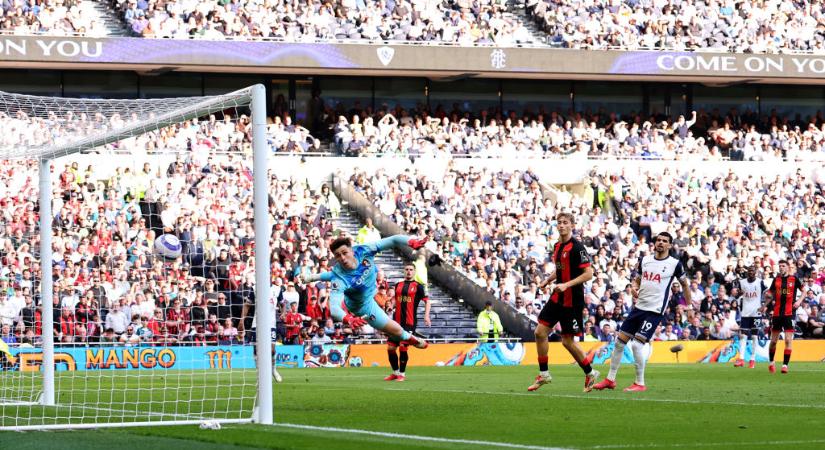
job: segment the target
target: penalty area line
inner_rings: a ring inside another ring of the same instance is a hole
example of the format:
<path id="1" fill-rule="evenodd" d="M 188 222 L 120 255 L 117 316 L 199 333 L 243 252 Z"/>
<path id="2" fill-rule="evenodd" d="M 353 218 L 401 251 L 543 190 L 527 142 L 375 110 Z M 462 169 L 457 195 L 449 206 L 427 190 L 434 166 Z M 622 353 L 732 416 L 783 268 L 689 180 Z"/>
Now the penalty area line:
<path id="1" fill-rule="evenodd" d="M 461 439 L 456 439 L 427 436 L 374 431 L 357 429 L 342 428 L 284 423 L 276 423 L 272 426 L 287 428 L 340 433 L 356 434 L 389 438 L 396 439 L 454 444 L 464 444 L 480 446 L 529 450 L 570 450 L 560 447 L 548 447 L 506 443 L 501 442 Z"/>

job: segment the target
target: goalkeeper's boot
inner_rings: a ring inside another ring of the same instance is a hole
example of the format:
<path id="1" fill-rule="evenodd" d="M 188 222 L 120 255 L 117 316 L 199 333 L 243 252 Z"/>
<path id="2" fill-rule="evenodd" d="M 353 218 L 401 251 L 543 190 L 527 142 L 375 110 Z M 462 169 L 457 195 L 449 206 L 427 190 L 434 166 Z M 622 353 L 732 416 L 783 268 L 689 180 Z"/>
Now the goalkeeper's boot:
<path id="1" fill-rule="evenodd" d="M 398 374 L 395 380 L 397 382 L 404 382 L 406 378 L 405 374 L 403 373 L 399 373 L 401 374 Z"/>
<path id="2" fill-rule="evenodd" d="M 276 383 L 280 383 L 283 381 L 282 377 L 279 373 L 277 369 L 273 367 L 272 376 L 274 380 Z"/>
<path id="3" fill-rule="evenodd" d="M 399 375 L 395 372 L 392 373 L 384 378 L 384 381 L 394 381 L 398 379 L 399 377 Z"/>
<path id="4" fill-rule="evenodd" d="M 539 375 L 537 375 L 533 384 L 528 387 L 528 391 L 533 391 L 538 390 L 542 386 L 551 382 L 552 378 L 549 374 L 546 376 Z"/>
<path id="5" fill-rule="evenodd" d="M 744 360 L 740 358 L 739 360 L 738 358 L 734 364 L 734 367 L 738 368 L 739 367 L 743 367 L 744 365 Z"/>
<path id="6" fill-rule="evenodd" d="M 409 344 L 419 349 L 424 349 L 428 348 L 429 344 L 428 343 L 425 339 L 421 338 L 412 335 L 405 341 Z"/>
<path id="7" fill-rule="evenodd" d="M 781 369 L 781 373 L 783 374 L 787 374 L 789 370 L 787 365 L 782 365 Z"/>

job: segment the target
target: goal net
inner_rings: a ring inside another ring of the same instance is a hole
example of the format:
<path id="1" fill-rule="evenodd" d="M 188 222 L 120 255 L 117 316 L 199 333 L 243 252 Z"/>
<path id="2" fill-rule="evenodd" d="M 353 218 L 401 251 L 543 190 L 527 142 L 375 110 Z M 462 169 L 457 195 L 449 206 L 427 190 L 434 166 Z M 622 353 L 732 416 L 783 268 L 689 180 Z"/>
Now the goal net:
<path id="1" fill-rule="evenodd" d="M 270 300 L 270 239 L 264 87 L 259 85 L 232 93 L 209 97 L 136 100 L 67 99 L 0 93 L 0 377 L 0 429 L 33 429 L 195 423 L 206 421 L 272 423 L 271 358 L 270 330 L 274 326 Z"/>

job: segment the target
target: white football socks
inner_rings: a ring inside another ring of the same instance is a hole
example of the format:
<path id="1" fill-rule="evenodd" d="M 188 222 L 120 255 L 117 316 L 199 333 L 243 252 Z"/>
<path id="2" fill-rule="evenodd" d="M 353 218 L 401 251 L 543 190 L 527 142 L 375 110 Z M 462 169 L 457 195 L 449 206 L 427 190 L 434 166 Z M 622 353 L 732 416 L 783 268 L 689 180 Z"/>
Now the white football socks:
<path id="1" fill-rule="evenodd" d="M 614 382 L 620 366 L 626 344 L 620 340 L 616 338 L 614 350 L 611 357 L 610 364 L 610 369 L 608 374 L 606 378 Z"/>

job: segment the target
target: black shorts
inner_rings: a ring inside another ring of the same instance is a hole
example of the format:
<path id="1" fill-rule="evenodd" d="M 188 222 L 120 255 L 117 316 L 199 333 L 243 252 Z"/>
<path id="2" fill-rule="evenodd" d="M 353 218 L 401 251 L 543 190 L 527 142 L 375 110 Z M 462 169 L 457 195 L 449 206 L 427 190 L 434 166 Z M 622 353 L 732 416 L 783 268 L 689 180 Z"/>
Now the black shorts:
<path id="1" fill-rule="evenodd" d="M 741 317 L 740 330 L 741 331 L 747 334 L 754 333 L 758 333 L 762 321 L 761 317 Z"/>
<path id="2" fill-rule="evenodd" d="M 771 320 L 771 327 L 772 331 L 794 331 L 794 326 L 792 318 L 789 316 L 780 316 L 778 317 L 773 317 Z"/>
<path id="3" fill-rule="evenodd" d="M 558 303 L 548 301 L 541 311 L 538 317 L 538 322 L 552 329 L 557 323 L 561 323 L 562 335 L 582 335 L 582 330 L 583 317 L 582 313 L 584 306 L 574 305 L 574 307 L 565 307 Z"/>

